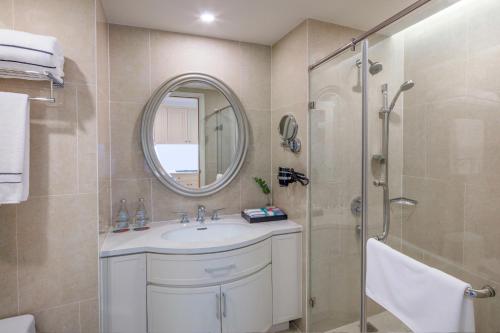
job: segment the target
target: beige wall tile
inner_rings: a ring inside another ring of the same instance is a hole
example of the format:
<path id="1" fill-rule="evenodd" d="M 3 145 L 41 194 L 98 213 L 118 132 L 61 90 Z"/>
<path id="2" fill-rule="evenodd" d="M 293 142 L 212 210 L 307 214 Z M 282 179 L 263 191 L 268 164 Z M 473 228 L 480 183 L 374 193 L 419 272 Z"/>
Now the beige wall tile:
<path id="1" fill-rule="evenodd" d="M 0 275 L 0 299 L 0 318 L 12 316 L 18 314 L 18 299 L 17 276 L 17 253 L 16 232 L 17 228 L 16 223 L 16 207 L 11 205 L 4 205 L 0 207 L 0 271 L 2 272 Z"/>
<path id="2" fill-rule="evenodd" d="M 247 109 L 251 109 L 270 110 L 271 106 L 271 47 L 255 44 L 241 43 L 241 88 L 240 99 Z"/>
<path id="3" fill-rule="evenodd" d="M 111 135 L 111 177 L 120 179 L 127 178 L 150 178 L 151 174 L 143 156 L 140 138 L 141 117 L 143 105 L 138 103 L 132 103 L 112 102 L 110 107 Z"/>
<path id="4" fill-rule="evenodd" d="M 464 181 L 487 178 L 493 180 L 499 179 L 500 173 L 500 164 L 499 152 L 500 135 L 497 129 L 500 124 L 500 118 L 497 114 L 499 103 L 471 98 L 460 98 L 436 103 L 429 105 L 426 115 L 426 164 L 427 176 L 440 179 Z"/>
<path id="5" fill-rule="evenodd" d="M 77 146 L 77 118 L 76 101 L 77 87 L 67 84 L 63 90 L 56 90 L 56 104 L 31 103 L 30 154 L 30 196 L 37 196 L 51 194 L 65 194 L 76 193 L 78 189 Z"/>
<path id="6" fill-rule="evenodd" d="M 211 196 L 199 198 L 189 198 L 178 195 L 168 189 L 158 181 L 155 178 L 152 183 L 152 206 L 153 221 L 163 221 L 175 219 L 179 217 L 175 212 L 187 212 L 193 221 L 197 211 L 197 205 L 204 205 L 207 209 L 207 216 L 209 219 L 212 209 L 218 208 L 225 208 L 222 214 L 237 214 L 241 211 L 240 198 L 241 186 L 239 177 L 237 177 L 227 187 L 216 194 Z"/>
<path id="7" fill-rule="evenodd" d="M 272 47 L 271 87 L 272 91 L 271 103 L 273 110 L 279 108 L 299 103 L 303 103 L 307 101 L 308 82 L 308 76 L 307 65 L 308 61 L 307 42 L 307 23 L 304 21 L 285 36 Z"/>
<path id="8" fill-rule="evenodd" d="M 110 99 L 114 102 L 130 102 L 145 103 L 149 96 L 150 91 L 149 54 L 149 30 L 133 27 L 114 25 L 109 25 L 109 32 L 110 82 Z"/>
<path id="9" fill-rule="evenodd" d="M 99 205 L 99 231 L 101 235 L 109 231 L 109 229 L 111 226 L 111 217 L 112 219 L 111 210 L 111 183 L 107 180 L 99 181 L 99 187 L 98 198 L 99 202 L 98 207 Z"/>
<path id="10" fill-rule="evenodd" d="M 31 0 L 14 0 L 14 29 L 40 34 L 56 36 L 61 43 L 65 54 L 65 64 L 64 69 L 66 82 L 90 83 L 95 83 L 95 1 L 91 0 L 69 0 L 65 1 L 51 0 L 47 0 L 42 2 Z"/>
<path id="11" fill-rule="evenodd" d="M 0 0 L 0 8 L 2 8 L 2 10 L 0 14 L 0 28 L 12 29 L 13 27 L 13 4 L 14 0 Z"/>
<path id="12" fill-rule="evenodd" d="M 411 177 L 405 176 L 403 182 L 403 191 L 407 197 L 414 199 L 418 201 L 418 205 L 414 212 L 403 222 L 403 236 L 405 240 L 419 247 L 436 255 L 458 263 L 462 263 L 463 253 L 464 213 L 464 196 L 465 188 L 463 184 L 459 184 L 452 182 L 445 182 L 424 178 Z"/>
<path id="13" fill-rule="evenodd" d="M 111 177 L 110 162 L 111 155 L 110 148 L 111 150 L 110 135 L 110 105 L 108 101 L 98 101 L 97 106 L 97 138 L 98 146 L 97 150 L 98 158 L 98 173 L 99 181 L 103 179 L 107 180 Z"/>
<path id="14" fill-rule="evenodd" d="M 409 106 L 406 102 L 404 108 L 403 129 L 404 127 L 403 136 L 403 174 L 411 176 L 425 176 L 426 174 L 427 153 L 426 148 L 427 148 L 426 123 L 426 113 L 427 105 L 421 104 L 414 106 Z"/>
<path id="15" fill-rule="evenodd" d="M 271 165 L 270 156 L 270 149 L 269 144 L 262 146 L 250 146 L 247 153 L 247 158 L 240 172 L 241 186 L 241 209 L 262 207 L 272 200 L 272 193 L 269 197 L 263 194 L 259 186 L 254 182 L 254 177 L 264 178 L 270 188 L 272 184 L 270 176 Z"/>
<path id="16" fill-rule="evenodd" d="M 241 52 L 240 43 L 226 40 L 189 35 L 160 31 L 151 31 L 151 90 L 153 91 L 159 87 L 163 82 L 177 75 L 192 72 L 197 72 L 212 75 L 226 83 L 234 91 L 238 94 L 241 90 L 240 86 L 241 68 Z"/>
<path id="17" fill-rule="evenodd" d="M 500 193 L 495 183 L 490 183 L 483 181 L 479 181 L 466 186 L 465 209 L 464 257 L 464 265 L 467 270 L 493 281 L 500 282 L 500 241 L 500 229 L 498 226 L 498 207 L 500 207 Z"/>
<path id="18" fill-rule="evenodd" d="M 94 299 L 92 300 L 84 301 L 79 303 L 79 309 L 80 331 L 82 333 L 99 333 L 99 299 Z"/>
<path id="19" fill-rule="evenodd" d="M 18 206 L 19 277 L 20 313 L 37 312 L 52 307 L 97 297 L 97 199 L 94 193 L 84 195 L 69 195 L 32 198 Z"/>
<path id="20" fill-rule="evenodd" d="M 73 303 L 63 306 L 57 307 L 34 313 L 37 333 L 73 333 L 80 332 L 79 313 L 79 303 Z"/>
<path id="21" fill-rule="evenodd" d="M 97 193 L 97 174 L 96 170 L 98 153 L 97 150 L 97 121 L 96 90 L 96 86 L 90 86 L 82 85 L 77 87 L 77 140 L 78 162 L 78 185 L 79 193 Z"/>
<path id="22" fill-rule="evenodd" d="M 110 92 L 109 91 L 110 86 L 109 81 L 109 28 L 102 4 L 101 0 L 96 0 L 96 52 L 97 56 L 96 61 L 96 81 L 98 92 L 98 101 L 109 101 Z"/>

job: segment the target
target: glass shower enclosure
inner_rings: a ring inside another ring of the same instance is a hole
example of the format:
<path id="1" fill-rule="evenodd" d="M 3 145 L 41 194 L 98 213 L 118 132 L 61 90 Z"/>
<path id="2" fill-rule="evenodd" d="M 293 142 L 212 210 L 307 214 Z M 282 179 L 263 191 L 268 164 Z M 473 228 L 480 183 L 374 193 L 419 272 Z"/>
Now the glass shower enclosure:
<path id="1" fill-rule="evenodd" d="M 385 243 L 398 251 L 469 283 L 476 289 L 488 284 L 497 290 L 500 285 L 500 192 L 496 186 L 500 181 L 500 22 L 500 2 L 494 0 L 418 1 L 413 9 L 358 39 L 355 48 L 347 47 L 319 65 L 311 67 L 309 79 L 311 106 L 309 114 L 309 168 L 311 181 L 309 191 L 309 235 L 308 332 L 358 332 L 365 325 L 367 331 L 403 332 L 411 330 L 383 308 L 364 296 L 365 237 L 381 237 L 384 231 L 389 231 Z M 474 300 L 476 332 L 500 332 L 500 301 L 499 296 Z"/>

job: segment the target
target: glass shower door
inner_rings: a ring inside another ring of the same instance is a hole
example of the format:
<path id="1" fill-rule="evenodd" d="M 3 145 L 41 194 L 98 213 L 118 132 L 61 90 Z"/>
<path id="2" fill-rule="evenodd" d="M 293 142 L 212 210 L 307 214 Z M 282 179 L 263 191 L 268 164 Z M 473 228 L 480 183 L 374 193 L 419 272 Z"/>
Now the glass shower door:
<path id="1" fill-rule="evenodd" d="M 315 103 L 309 114 L 310 170 L 311 177 L 310 192 L 310 290 L 309 332 L 324 332 L 338 328 L 350 323 L 359 322 L 360 314 L 361 279 L 360 205 L 361 187 L 361 159 L 362 81 L 361 68 L 356 62 L 362 58 L 359 49 L 355 51 L 349 50 L 310 73 L 310 99 Z"/>

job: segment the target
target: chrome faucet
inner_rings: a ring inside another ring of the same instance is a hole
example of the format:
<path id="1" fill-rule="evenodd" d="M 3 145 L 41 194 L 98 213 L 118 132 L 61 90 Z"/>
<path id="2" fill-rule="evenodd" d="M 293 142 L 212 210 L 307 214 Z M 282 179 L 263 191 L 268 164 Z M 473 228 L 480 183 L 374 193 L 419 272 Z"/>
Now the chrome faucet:
<path id="1" fill-rule="evenodd" d="M 199 205 L 198 207 L 196 221 L 202 223 L 205 221 L 206 207 L 202 205 Z"/>

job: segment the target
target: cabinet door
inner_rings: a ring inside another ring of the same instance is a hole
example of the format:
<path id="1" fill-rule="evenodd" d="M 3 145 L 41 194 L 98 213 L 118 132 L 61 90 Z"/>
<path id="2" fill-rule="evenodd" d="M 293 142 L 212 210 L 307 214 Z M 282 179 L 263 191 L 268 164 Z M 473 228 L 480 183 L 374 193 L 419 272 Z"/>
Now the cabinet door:
<path id="1" fill-rule="evenodd" d="M 195 288 L 176 288 L 156 286 L 149 285 L 148 288 L 148 327 L 149 333 L 164 333 L 168 332 L 197 333 L 220 333 L 221 329 L 220 287 L 216 286 Z"/>
<path id="2" fill-rule="evenodd" d="M 188 136 L 188 140 L 190 144 L 198 144 L 199 129 L 198 110 L 196 109 L 187 109 L 187 124 Z"/>
<path id="3" fill-rule="evenodd" d="M 138 254 L 107 258 L 101 259 L 102 277 L 102 306 L 103 332 L 124 333 L 146 333 L 146 258 L 145 254 Z"/>
<path id="4" fill-rule="evenodd" d="M 182 108 L 170 107 L 169 106 L 167 116 L 167 144 L 184 144 L 188 143 L 187 130 L 187 116 L 186 109 Z"/>
<path id="5" fill-rule="evenodd" d="M 273 292 L 273 324 L 278 324 L 302 317 L 302 233 L 293 233 L 272 237 L 272 270 Z"/>
<path id="6" fill-rule="evenodd" d="M 267 332 L 272 325 L 272 303 L 271 264 L 262 270 L 246 278 L 227 284 L 221 286 L 222 333 L 253 332 Z"/>

